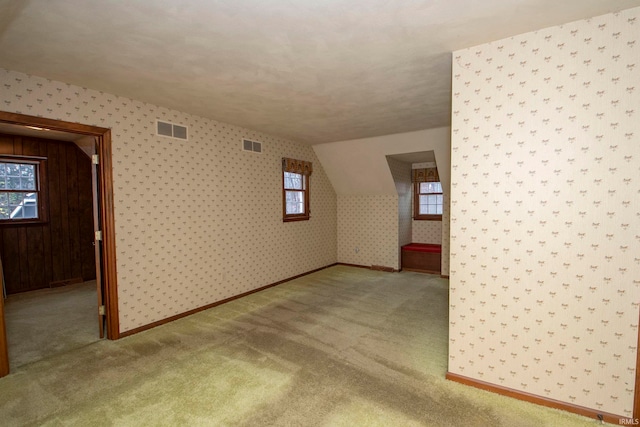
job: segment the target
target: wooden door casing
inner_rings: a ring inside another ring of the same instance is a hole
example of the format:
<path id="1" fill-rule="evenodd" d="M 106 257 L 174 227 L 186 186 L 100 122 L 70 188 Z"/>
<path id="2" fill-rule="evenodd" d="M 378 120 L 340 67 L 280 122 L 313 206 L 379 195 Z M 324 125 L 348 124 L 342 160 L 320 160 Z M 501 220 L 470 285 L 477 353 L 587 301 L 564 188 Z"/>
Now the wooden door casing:
<path id="1" fill-rule="evenodd" d="M 46 159 L 46 169 L 43 190 L 48 200 L 48 221 L 44 223 L 30 224 L 0 224 L 0 254 L 4 263 L 7 294 L 12 294 L 50 287 L 54 283 L 95 280 L 95 260 L 93 254 L 93 217 L 91 159 L 73 143 L 39 138 L 0 134 L 0 155 L 38 156 Z"/>
<path id="2" fill-rule="evenodd" d="M 117 289 L 115 225 L 114 210 L 111 134 L 110 129 L 52 119 L 0 111 L 0 123 L 22 126 L 31 126 L 77 134 L 97 137 L 98 145 L 97 149 L 100 160 L 98 174 L 99 189 L 98 193 L 102 236 L 102 283 L 105 312 L 106 335 L 108 339 L 114 340 L 120 338 Z M 0 328 L 0 377 L 9 374 L 9 363 L 7 350 L 7 340 L 5 327 Z M 5 323 L 3 305 L 0 301 L 0 326 Z"/>

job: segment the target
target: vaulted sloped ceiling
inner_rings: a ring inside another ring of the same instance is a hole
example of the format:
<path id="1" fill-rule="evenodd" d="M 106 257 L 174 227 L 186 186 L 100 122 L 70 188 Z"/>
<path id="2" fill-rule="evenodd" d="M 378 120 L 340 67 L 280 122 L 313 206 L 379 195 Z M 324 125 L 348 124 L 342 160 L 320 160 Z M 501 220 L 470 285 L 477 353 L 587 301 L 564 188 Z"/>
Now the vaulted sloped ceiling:
<path id="1" fill-rule="evenodd" d="M 441 181 L 444 187 L 448 189 L 450 182 L 450 127 L 440 128 L 369 138 L 314 145 L 313 148 L 329 178 L 337 194 L 344 195 L 370 195 L 383 194 L 392 195 L 396 194 L 396 187 L 387 162 L 387 156 L 396 157 L 407 163 L 414 163 L 424 161 L 424 157 L 414 154 L 433 150 Z"/>
<path id="2" fill-rule="evenodd" d="M 0 0 L 0 67 L 101 90 L 311 144 L 354 139 L 447 126 L 450 121 L 450 51 L 537 29 L 640 5 L 640 0 L 343 0 L 179 0 L 104 1 L 100 0 Z"/>

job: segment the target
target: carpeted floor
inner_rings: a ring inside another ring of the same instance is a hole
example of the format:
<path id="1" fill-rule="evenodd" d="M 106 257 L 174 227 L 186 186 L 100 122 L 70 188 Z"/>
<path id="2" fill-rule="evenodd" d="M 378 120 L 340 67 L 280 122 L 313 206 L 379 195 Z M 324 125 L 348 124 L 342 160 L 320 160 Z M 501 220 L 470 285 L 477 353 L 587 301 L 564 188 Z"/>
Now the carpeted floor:
<path id="1" fill-rule="evenodd" d="M 99 341 L 96 282 L 89 281 L 60 287 L 10 295 L 5 302 L 5 316 L 7 327 L 7 338 L 9 346 L 9 357 L 11 370 L 28 363 L 59 354 Z"/>
<path id="2" fill-rule="evenodd" d="M 3 425 L 236 426 L 570 426 L 594 425 L 594 421 L 569 413 L 545 408 L 464 386 L 444 379 L 447 361 L 448 282 L 436 276 L 408 272 L 388 273 L 343 266 L 335 266 L 168 324 L 116 341 L 103 341 L 17 368 L 0 382 L 0 419 Z"/>

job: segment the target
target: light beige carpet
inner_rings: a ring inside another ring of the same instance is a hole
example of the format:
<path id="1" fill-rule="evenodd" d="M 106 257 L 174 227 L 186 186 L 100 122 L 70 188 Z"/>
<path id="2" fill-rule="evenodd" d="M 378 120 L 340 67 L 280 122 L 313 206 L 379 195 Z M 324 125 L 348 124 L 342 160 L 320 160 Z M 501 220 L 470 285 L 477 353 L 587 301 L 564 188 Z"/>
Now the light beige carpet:
<path id="1" fill-rule="evenodd" d="M 66 352 L 90 344 L 99 340 L 96 285 L 95 280 L 56 288 L 40 290 L 10 295 L 5 302 L 5 314 L 10 365 L 12 370 L 25 364 Z"/>
<path id="2" fill-rule="evenodd" d="M 119 341 L 101 341 L 72 352 L 24 365 L 0 381 L 0 419 L 4 425 L 231 426 L 568 426 L 594 425 L 593 420 L 489 393 L 445 380 L 447 357 L 447 281 L 436 276 L 413 273 L 387 273 L 342 266 L 335 266 Z"/>

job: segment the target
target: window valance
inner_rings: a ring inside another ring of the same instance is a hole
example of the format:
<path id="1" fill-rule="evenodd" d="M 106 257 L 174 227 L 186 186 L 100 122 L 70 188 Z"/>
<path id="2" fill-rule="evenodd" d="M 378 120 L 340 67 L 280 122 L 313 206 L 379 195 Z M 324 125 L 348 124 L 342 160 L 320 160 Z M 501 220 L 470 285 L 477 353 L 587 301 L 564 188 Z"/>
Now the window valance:
<path id="1" fill-rule="evenodd" d="M 306 161 L 288 158 L 282 158 L 283 171 L 288 172 L 300 174 L 308 176 L 312 175 L 312 162 L 308 162 Z"/>
<path id="2" fill-rule="evenodd" d="M 440 181 L 438 173 L 437 168 L 424 168 L 422 169 L 413 169 L 412 180 L 413 183 L 420 182 L 438 182 Z"/>

